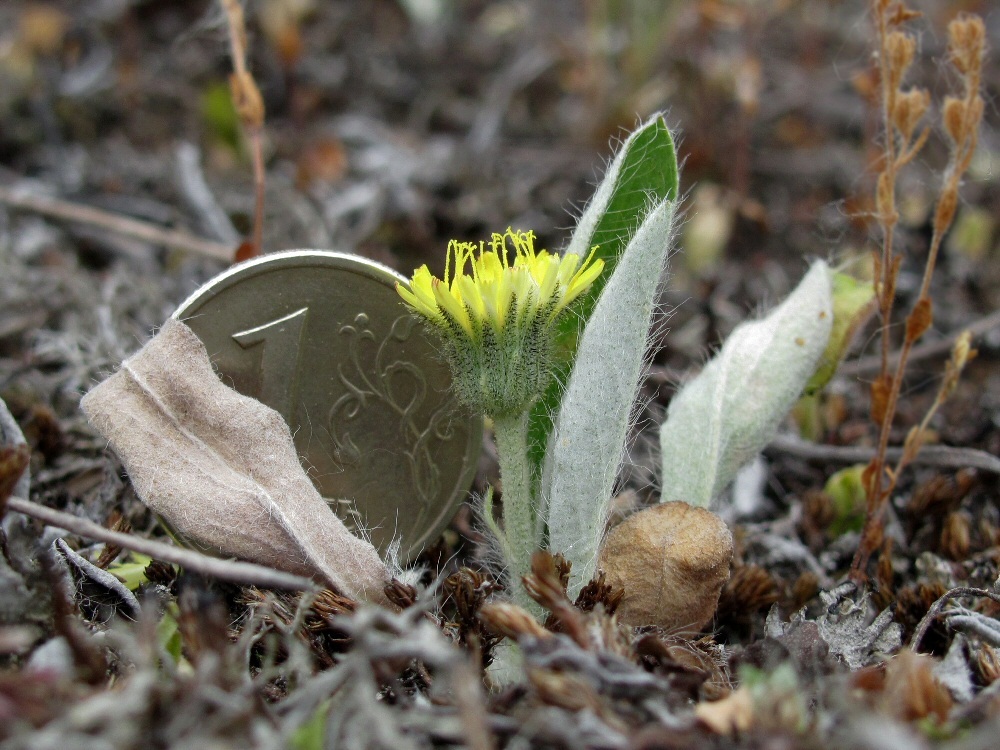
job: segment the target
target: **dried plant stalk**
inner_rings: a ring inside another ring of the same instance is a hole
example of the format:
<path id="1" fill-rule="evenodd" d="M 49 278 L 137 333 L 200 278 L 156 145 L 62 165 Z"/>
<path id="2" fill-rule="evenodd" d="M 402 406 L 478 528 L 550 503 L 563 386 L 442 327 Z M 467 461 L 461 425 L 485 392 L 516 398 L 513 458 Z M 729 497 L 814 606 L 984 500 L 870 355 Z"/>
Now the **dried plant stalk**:
<path id="1" fill-rule="evenodd" d="M 890 363 L 890 333 L 895 292 L 902 256 L 894 251 L 895 228 L 900 217 L 896 205 L 896 184 L 899 171 L 912 161 L 928 139 L 929 127 L 917 134 L 918 125 L 931 104 L 928 91 L 903 88 L 903 81 L 916 53 L 916 39 L 902 28 L 906 22 L 918 16 L 901 2 L 874 0 L 873 7 L 878 36 L 883 125 L 885 130 L 883 162 L 876 189 L 876 217 L 882 229 L 882 253 L 875 253 L 876 289 L 881 324 L 881 370 L 871 386 L 871 414 L 879 432 L 877 452 L 865 472 L 867 499 L 866 519 L 860 543 L 851 567 L 851 578 L 859 583 L 865 581 L 868 561 L 880 544 L 882 512 L 896 485 L 900 471 L 916 456 L 929 420 L 954 389 L 960 372 L 973 353 L 966 337 L 957 343 L 943 384 L 926 418 L 908 437 L 902 455 L 894 467 L 889 468 L 887 456 L 890 433 L 897 407 L 907 363 L 912 349 L 933 322 L 933 305 L 928 291 L 941 244 L 954 219 L 961 180 L 970 165 L 976 148 L 984 101 L 979 93 L 985 44 L 985 26 L 978 16 L 960 16 L 949 24 L 949 58 L 962 80 L 962 96 L 945 98 L 942 123 L 952 145 L 934 215 L 933 233 L 918 297 L 906 319 L 903 344 L 894 368 Z"/>
<path id="2" fill-rule="evenodd" d="M 254 79 L 246 65 L 246 33 L 243 10 L 239 0 L 219 0 L 226 16 L 229 33 L 231 57 L 234 71 L 230 78 L 232 100 L 249 142 L 253 167 L 255 194 L 252 246 L 241 260 L 261 254 L 265 189 L 265 174 L 263 158 L 263 129 L 265 114 L 263 99 Z"/>

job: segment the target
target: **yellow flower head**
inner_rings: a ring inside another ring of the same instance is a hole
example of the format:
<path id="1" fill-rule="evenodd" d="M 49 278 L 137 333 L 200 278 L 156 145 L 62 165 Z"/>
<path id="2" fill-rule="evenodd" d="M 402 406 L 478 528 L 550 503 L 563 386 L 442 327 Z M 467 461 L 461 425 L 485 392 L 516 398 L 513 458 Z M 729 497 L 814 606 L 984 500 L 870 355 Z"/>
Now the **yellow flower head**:
<path id="1" fill-rule="evenodd" d="M 559 315 L 592 285 L 603 269 L 604 260 L 593 258 L 594 250 L 584 262 L 577 254 L 558 255 L 534 248 L 534 233 L 507 229 L 504 234 L 494 233 L 488 243 L 449 241 L 444 279 L 435 278 L 425 265 L 416 270 L 408 288 L 398 283 L 396 289 L 409 308 L 429 320 L 442 338 L 460 396 L 471 406 L 482 409 L 489 415 L 499 415 L 527 407 L 542 392 L 550 376 L 553 344 L 552 327 Z M 508 242 L 515 254 L 510 260 Z"/>

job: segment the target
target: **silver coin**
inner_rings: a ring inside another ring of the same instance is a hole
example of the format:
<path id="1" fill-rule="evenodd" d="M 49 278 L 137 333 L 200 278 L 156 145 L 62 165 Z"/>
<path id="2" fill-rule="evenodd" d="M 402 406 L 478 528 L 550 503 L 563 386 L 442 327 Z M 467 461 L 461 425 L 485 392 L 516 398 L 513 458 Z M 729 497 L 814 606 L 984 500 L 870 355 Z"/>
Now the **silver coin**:
<path id="1" fill-rule="evenodd" d="M 373 544 L 384 552 L 395 538 L 400 538 L 402 558 L 409 559 L 437 538 L 468 491 L 481 450 L 483 419 L 464 410 L 451 395 L 449 371 L 421 323 L 406 310 L 393 286 L 404 278 L 385 266 L 357 256 L 319 250 L 296 250 L 263 256 L 230 269 L 199 288 L 172 316 L 186 323 L 205 344 L 218 373 L 229 386 L 276 409 L 290 425 L 303 465 L 322 495 L 345 522 L 369 535 Z"/>

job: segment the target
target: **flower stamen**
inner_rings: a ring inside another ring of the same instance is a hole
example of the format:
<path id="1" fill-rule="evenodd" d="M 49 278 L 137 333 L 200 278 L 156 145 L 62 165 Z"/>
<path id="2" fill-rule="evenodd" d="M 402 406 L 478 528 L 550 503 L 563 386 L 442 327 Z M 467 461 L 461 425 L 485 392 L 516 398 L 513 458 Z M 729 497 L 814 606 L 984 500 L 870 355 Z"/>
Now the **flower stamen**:
<path id="1" fill-rule="evenodd" d="M 481 409 L 492 416 L 527 408 L 547 386 L 553 358 L 553 325 L 561 312 L 588 290 L 603 270 L 604 260 L 595 257 L 596 246 L 585 260 L 572 253 L 560 256 L 543 249 L 535 251 L 535 232 L 508 229 L 503 233 L 493 233 L 488 241 L 470 242 L 452 240 L 448 243 L 444 279 L 433 277 L 425 265 L 415 271 L 408 287 L 397 283 L 397 290 L 409 309 L 431 322 L 443 343 L 459 394 L 468 405 Z"/>

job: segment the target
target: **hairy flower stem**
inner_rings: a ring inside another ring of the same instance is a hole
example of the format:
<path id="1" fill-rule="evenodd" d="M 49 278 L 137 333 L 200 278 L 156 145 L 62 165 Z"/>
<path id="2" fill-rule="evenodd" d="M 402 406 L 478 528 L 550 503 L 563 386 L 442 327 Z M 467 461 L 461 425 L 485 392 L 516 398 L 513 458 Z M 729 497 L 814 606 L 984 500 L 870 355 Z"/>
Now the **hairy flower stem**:
<path id="1" fill-rule="evenodd" d="M 527 451 L 529 410 L 525 410 L 494 419 L 494 431 L 499 457 L 503 495 L 503 546 L 509 567 L 508 572 L 511 584 L 511 595 L 517 603 L 535 613 L 538 608 L 527 596 L 521 581 L 523 576 L 530 572 L 531 557 L 538 547 L 538 541 L 535 537 L 535 506 L 533 499 L 531 469 Z"/>

